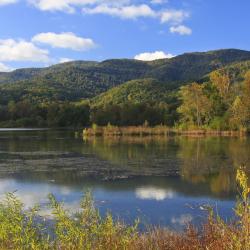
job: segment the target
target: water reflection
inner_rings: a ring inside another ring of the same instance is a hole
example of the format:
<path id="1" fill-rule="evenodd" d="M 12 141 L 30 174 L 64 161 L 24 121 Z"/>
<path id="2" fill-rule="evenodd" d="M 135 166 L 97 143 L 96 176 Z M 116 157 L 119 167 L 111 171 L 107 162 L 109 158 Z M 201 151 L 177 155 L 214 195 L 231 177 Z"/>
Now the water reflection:
<path id="1" fill-rule="evenodd" d="M 138 198 L 144 200 L 152 200 L 161 201 L 166 199 L 170 199 L 174 198 L 175 193 L 171 190 L 167 190 L 154 187 L 140 187 L 135 190 L 136 196 Z"/>
<path id="2" fill-rule="evenodd" d="M 224 216 L 232 215 L 232 209 L 236 192 L 235 175 L 236 168 L 244 163 L 250 171 L 250 138 L 229 138 L 207 137 L 200 138 L 180 137 L 153 137 L 91 138 L 84 140 L 74 137 L 73 131 L 6 131 L 0 133 L 0 195 L 17 190 L 17 194 L 25 202 L 27 206 L 31 206 L 35 203 L 42 203 L 44 213 L 47 213 L 47 194 L 53 192 L 59 200 L 64 201 L 66 206 L 75 210 L 79 209 L 79 203 L 84 189 L 92 188 L 98 205 L 103 213 L 109 210 L 129 221 L 137 216 L 143 216 L 155 224 L 161 223 L 174 226 L 181 225 L 191 221 L 196 221 L 197 217 L 204 216 L 204 212 L 200 208 L 203 203 L 215 204 Z"/>
<path id="3" fill-rule="evenodd" d="M 199 183 L 207 183 L 210 187 L 210 191 L 217 195 L 226 196 L 232 195 L 236 191 L 235 172 L 239 166 L 244 165 L 250 170 L 250 142 L 249 138 L 233 138 L 211 137 L 202 137 L 192 138 L 188 137 L 160 138 L 155 137 L 139 138 L 116 138 L 94 139 L 87 141 L 93 148 L 94 152 L 102 158 L 120 167 L 132 167 L 134 174 L 149 175 L 181 176 L 185 180 L 194 184 Z"/>
<path id="4" fill-rule="evenodd" d="M 191 214 L 183 214 L 178 217 L 173 217 L 171 220 L 172 224 L 176 224 L 182 226 L 188 225 L 188 224 L 192 222 L 194 218 L 193 217 Z"/>
<path id="5" fill-rule="evenodd" d="M 166 225 L 176 229 L 180 229 L 189 221 L 198 222 L 206 217 L 207 212 L 199 208 L 205 204 L 216 205 L 218 211 L 225 218 L 229 218 L 232 214 L 233 200 L 228 199 L 222 200 L 214 199 L 210 194 L 209 190 L 204 186 L 195 186 L 182 180 L 177 177 L 173 179 L 172 177 L 139 177 L 128 180 L 122 180 L 104 181 L 99 179 L 86 177 L 80 177 L 76 174 L 73 176 L 68 173 L 68 178 L 61 179 L 55 172 L 52 177 L 53 181 L 48 178 L 37 178 L 36 174 L 27 173 L 15 175 L 11 178 L 4 178 L 0 179 L 0 198 L 3 198 L 6 192 L 14 192 L 25 204 L 27 209 L 37 204 L 41 204 L 41 209 L 40 214 L 48 218 L 52 218 L 51 211 L 48 206 L 47 193 L 53 193 L 59 201 L 63 202 L 65 207 L 76 213 L 80 208 L 79 204 L 84 190 L 91 189 L 93 193 L 97 206 L 100 210 L 101 214 L 105 214 L 107 211 L 111 211 L 114 215 L 130 223 L 139 217 L 142 224 Z"/>

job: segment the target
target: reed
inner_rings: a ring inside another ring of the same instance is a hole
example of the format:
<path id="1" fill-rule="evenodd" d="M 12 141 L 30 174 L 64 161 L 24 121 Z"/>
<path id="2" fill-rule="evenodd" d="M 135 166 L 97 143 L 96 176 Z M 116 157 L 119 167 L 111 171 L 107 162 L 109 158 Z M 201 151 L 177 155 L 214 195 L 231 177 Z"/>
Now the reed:
<path id="1" fill-rule="evenodd" d="M 166 136 L 170 135 L 174 133 L 174 130 L 173 130 L 168 127 L 163 125 L 159 125 L 154 127 L 150 127 L 146 125 L 140 126 L 132 126 L 124 127 L 114 126 L 110 124 L 106 125 L 108 126 L 100 126 L 94 125 L 93 124 L 91 128 L 84 129 L 83 134 L 85 136 L 146 136 L 159 135 Z"/>
<path id="2" fill-rule="evenodd" d="M 191 136 L 213 136 L 234 137 L 245 136 L 249 133 L 245 130 L 231 130 L 227 131 L 217 130 L 213 130 L 206 128 L 192 128 L 188 129 L 172 128 L 162 125 L 154 126 L 155 127 L 150 127 L 146 125 L 140 126 L 130 126 L 124 127 L 114 126 L 110 124 L 106 126 L 100 126 L 93 124 L 91 128 L 85 128 L 83 131 L 83 137 L 98 136 L 103 136 L 107 137 L 114 136 L 168 136 L 178 135 Z"/>

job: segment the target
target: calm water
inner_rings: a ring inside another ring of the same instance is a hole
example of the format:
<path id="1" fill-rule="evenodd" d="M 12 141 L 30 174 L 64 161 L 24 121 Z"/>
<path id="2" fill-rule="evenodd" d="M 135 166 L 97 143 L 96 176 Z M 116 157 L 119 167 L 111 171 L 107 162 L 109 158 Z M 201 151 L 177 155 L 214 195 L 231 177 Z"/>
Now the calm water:
<path id="1" fill-rule="evenodd" d="M 112 211 L 114 215 L 128 222 L 140 217 L 143 224 L 165 225 L 178 230 L 186 223 L 191 221 L 195 223 L 205 218 L 206 214 L 204 207 L 208 204 L 214 206 L 220 215 L 227 219 L 231 217 L 235 200 L 236 188 L 234 179 L 236 167 L 244 163 L 250 170 L 250 138 L 190 138 L 184 137 L 162 138 L 136 138 L 129 137 L 117 139 L 93 139 L 85 140 L 75 137 L 74 132 L 67 131 L 25 130 L 14 131 L 8 130 L 0 130 L 0 194 L 16 191 L 16 193 L 28 207 L 38 203 L 42 204 L 42 212 L 46 215 L 47 211 L 47 194 L 52 193 L 69 208 L 76 210 L 84 190 L 91 188 L 97 205 L 101 212 Z"/>

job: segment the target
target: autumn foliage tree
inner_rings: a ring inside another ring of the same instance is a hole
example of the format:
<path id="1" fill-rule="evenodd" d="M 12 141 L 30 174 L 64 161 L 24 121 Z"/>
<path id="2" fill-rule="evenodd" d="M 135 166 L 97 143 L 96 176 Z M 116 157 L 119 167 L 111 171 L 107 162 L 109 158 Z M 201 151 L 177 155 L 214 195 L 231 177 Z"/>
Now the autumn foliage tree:
<path id="1" fill-rule="evenodd" d="M 233 103 L 230 112 L 231 110 L 231 121 L 234 126 L 238 128 L 245 128 L 249 127 L 250 123 L 250 71 L 248 71 L 245 76 L 245 79 L 243 83 L 242 91 L 241 95 L 237 95 Z"/>
<path id="2" fill-rule="evenodd" d="M 178 109 L 178 112 L 181 114 L 183 123 L 184 122 L 193 125 L 197 125 L 197 127 L 199 127 L 205 124 L 210 118 L 211 109 L 212 105 L 210 99 L 205 95 L 204 90 L 204 85 L 199 84 L 195 82 L 191 84 L 186 86 L 181 87 L 179 93 L 182 104 Z"/>
<path id="3" fill-rule="evenodd" d="M 229 76 L 229 74 L 224 71 L 216 71 L 212 73 L 211 72 L 210 78 L 211 82 L 217 89 L 219 93 L 219 94 L 223 99 L 227 99 L 230 92 L 231 80 Z"/>

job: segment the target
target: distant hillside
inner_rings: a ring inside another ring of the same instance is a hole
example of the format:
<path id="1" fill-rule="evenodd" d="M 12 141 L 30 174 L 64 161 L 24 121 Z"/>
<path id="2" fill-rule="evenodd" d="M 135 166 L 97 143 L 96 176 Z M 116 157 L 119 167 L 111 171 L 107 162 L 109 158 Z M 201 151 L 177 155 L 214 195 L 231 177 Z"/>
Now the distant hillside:
<path id="1" fill-rule="evenodd" d="M 250 51 L 245 51 L 233 49 L 227 49 L 225 50 L 221 50 L 205 52 L 189 53 L 184 54 L 170 59 L 165 59 L 158 61 L 151 62 L 153 67 L 154 65 L 154 69 L 147 74 L 151 77 L 155 78 L 161 81 L 170 82 L 178 84 L 181 84 L 193 81 L 196 81 L 200 79 L 205 75 L 212 71 L 230 64 L 237 62 L 242 62 L 250 59 Z"/>
<path id="2" fill-rule="evenodd" d="M 147 79 L 143 79 L 133 80 L 111 89 L 104 93 L 90 100 L 91 107 L 99 107 L 109 105 L 117 105 L 127 103 L 135 104 L 140 103 L 158 103 L 162 102 L 166 103 L 170 102 L 173 97 L 172 91 L 168 89 L 168 85 L 161 83 L 157 80 L 151 78 Z"/>
<path id="3" fill-rule="evenodd" d="M 85 69 L 92 66 L 92 67 L 97 65 L 98 63 L 99 62 L 85 61 L 73 61 L 75 62 L 70 62 L 58 64 L 49 67 L 43 68 L 28 68 L 18 69 L 11 72 L 3 73 L 0 72 L 0 84 L 3 83 L 11 83 L 24 80 L 29 80 L 36 77 L 42 77 L 55 72 L 59 74 L 62 70 L 66 70 L 74 68 L 79 69 Z"/>
<path id="4" fill-rule="evenodd" d="M 222 72 L 222 71 L 227 73 L 230 77 L 231 81 L 234 83 L 240 83 L 244 80 L 245 76 L 245 75 L 250 69 L 250 60 L 248 61 L 244 61 L 231 64 L 228 65 L 222 68 L 215 70 L 216 71 Z M 204 77 L 203 81 L 208 80 L 209 76 L 209 73 L 208 75 Z M 210 74 L 214 72 L 214 71 L 210 73 Z"/>
<path id="5" fill-rule="evenodd" d="M 26 68 L 28 69 L 18 69 L 11 72 L 0 72 L 0 84 L 7 83 L 11 83 L 22 80 L 29 80 L 38 75 L 42 72 L 43 72 L 44 69 L 37 69 L 29 68 L 31 69 Z"/>
<path id="6" fill-rule="evenodd" d="M 77 101 L 87 98 L 92 98 L 112 88 L 131 80 L 149 78 L 153 78 L 174 89 L 176 89 L 181 85 L 192 81 L 201 79 L 212 71 L 233 63 L 242 62 L 250 59 L 250 52 L 246 51 L 231 49 L 199 53 L 189 53 L 181 55 L 171 59 L 158 60 L 151 62 L 146 62 L 126 59 L 108 60 L 100 63 L 96 62 L 88 62 L 78 61 L 61 64 L 42 69 L 21 69 L 8 73 L 0 73 L 0 102 L 5 105 L 10 100 L 17 101 L 27 99 L 36 102 L 65 101 Z"/>

